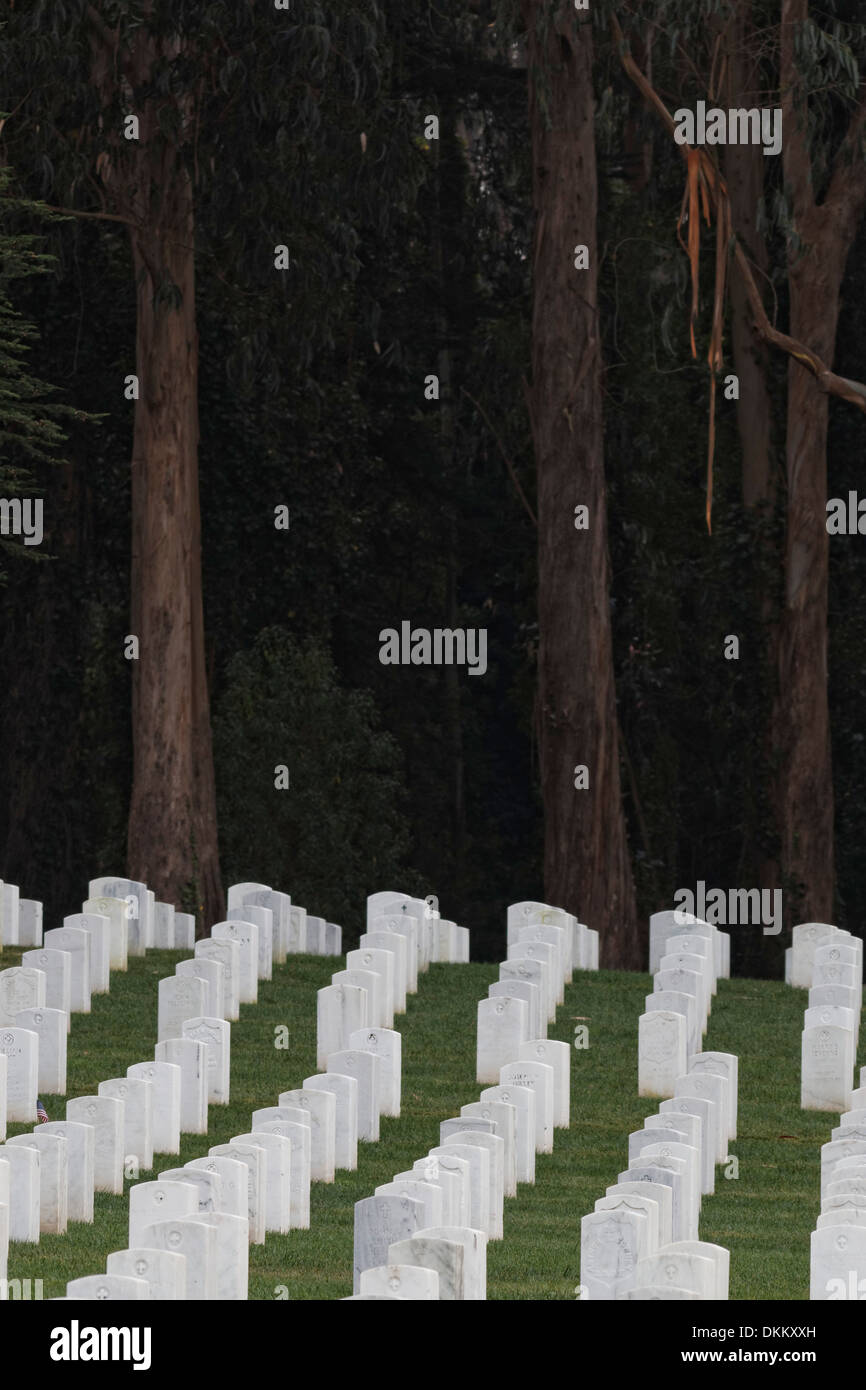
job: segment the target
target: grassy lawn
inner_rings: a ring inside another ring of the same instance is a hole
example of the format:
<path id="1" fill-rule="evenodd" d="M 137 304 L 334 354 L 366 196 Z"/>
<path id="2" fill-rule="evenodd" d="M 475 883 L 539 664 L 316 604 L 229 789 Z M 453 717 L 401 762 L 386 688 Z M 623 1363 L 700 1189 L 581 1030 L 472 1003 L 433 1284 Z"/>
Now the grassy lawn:
<path id="1" fill-rule="evenodd" d="M 705 1046 L 740 1056 L 739 1138 L 730 1147 L 738 1162 L 738 1177 L 716 1168 L 716 1195 L 704 1199 L 699 1235 L 731 1249 L 731 1298 L 807 1299 L 810 1236 L 819 1208 L 819 1153 L 837 1118 L 799 1111 L 799 1050 L 805 994 L 780 984 L 739 979 L 720 982 Z M 548 1035 L 571 1043 L 578 1023 L 588 1027 L 588 1048 L 572 1050 L 571 1129 L 556 1132 L 554 1154 L 537 1157 L 536 1187 L 520 1186 L 518 1197 L 505 1202 L 505 1239 L 488 1247 L 488 1294 L 491 1299 L 573 1300 L 579 1280 L 579 1221 L 627 1164 L 627 1137 L 656 1106 L 637 1092 L 637 1019 L 652 983 L 648 974 L 578 973 Z M 335 1299 L 352 1292 L 353 1204 L 438 1144 L 439 1122 L 479 1095 L 474 1079 L 476 1006 L 499 971 L 495 965 L 432 966 L 397 1022 L 403 1037 L 403 1102 L 401 1119 L 382 1119 L 380 1143 L 359 1145 L 359 1170 L 311 1188 L 311 1230 L 275 1235 L 250 1250 L 250 1298 Z M 259 1004 L 243 1006 L 232 1030 L 231 1105 L 211 1108 L 209 1136 L 183 1136 L 180 1156 L 163 1156 L 145 1180 L 249 1129 L 252 1109 L 277 1104 L 277 1095 L 315 1072 L 315 991 L 328 983 L 336 961 L 296 955 L 259 986 Z M 113 974 L 111 995 L 94 997 L 91 1016 L 75 1015 L 69 1040 L 68 1097 L 95 1092 L 100 1079 L 123 1075 L 129 1064 L 151 1058 L 156 1031 L 157 982 L 185 953 L 155 952 L 131 961 L 128 974 Z M 45 1298 L 63 1293 L 67 1279 L 104 1270 L 106 1254 L 127 1245 L 127 1200 L 97 1193 L 93 1226 L 74 1223 L 63 1238 L 43 1235 L 39 1245 L 10 1244 L 9 1278 L 43 1278 Z M 66 1098 L 45 1097 L 51 1119 L 64 1118 Z M 280 1025 L 289 1027 L 289 1048 L 274 1047 Z M 18 953 L 5 949 L 1 967 L 18 964 Z M 30 1126 L 10 1125 L 9 1134 L 25 1132 Z"/>

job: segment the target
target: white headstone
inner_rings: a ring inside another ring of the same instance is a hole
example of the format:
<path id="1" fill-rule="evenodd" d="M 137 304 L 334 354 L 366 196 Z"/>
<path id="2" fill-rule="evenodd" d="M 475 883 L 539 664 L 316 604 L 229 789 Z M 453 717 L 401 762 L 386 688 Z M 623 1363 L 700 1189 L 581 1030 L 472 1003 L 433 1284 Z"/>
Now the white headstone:
<path id="1" fill-rule="evenodd" d="M 368 948 L 388 951 L 394 956 L 393 985 L 394 1013 L 398 1014 L 406 1012 L 406 1004 L 408 969 L 408 944 L 406 936 L 396 932 L 370 931 L 360 936 L 360 948 Z"/>
<path id="2" fill-rule="evenodd" d="M 818 1026 L 803 1029 L 801 1051 L 801 1109 L 840 1112 L 847 1109 L 851 1091 L 854 1060 L 854 1036 L 848 1028 L 835 1026 Z"/>
<path id="3" fill-rule="evenodd" d="M 395 959 L 393 953 L 382 948 L 361 947 L 357 950 L 348 952 L 346 956 L 346 966 L 349 971 L 357 970 L 375 973 L 383 978 L 381 1007 L 383 1016 L 381 1023 L 372 1025 L 393 1028 L 394 1002 L 394 973 Z"/>
<path id="4" fill-rule="evenodd" d="M 187 1301 L 211 1300 L 217 1298 L 217 1233 L 215 1227 L 195 1216 L 184 1218 L 175 1217 L 156 1221 L 142 1228 L 137 1244 L 147 1249 L 166 1250 L 186 1257 Z M 189 1187 L 190 1192 L 195 1196 L 195 1188 Z"/>
<path id="5" fill-rule="evenodd" d="M 43 905 L 41 901 L 19 898 L 18 945 L 24 947 L 37 947 L 42 944 L 43 922 Z"/>
<path id="6" fill-rule="evenodd" d="M 0 1153 L 0 1161 L 8 1165 L 9 1191 L 9 1240 L 30 1243 L 38 1243 L 40 1238 L 40 1152 L 37 1148 L 16 1145 L 7 1141 Z"/>
<path id="7" fill-rule="evenodd" d="M 72 962 L 70 954 L 63 950 L 55 948 L 45 949 L 41 949 L 22 953 L 22 966 L 35 968 L 45 974 L 45 1006 L 59 1010 L 67 1014 L 67 1033 L 71 1031 L 71 980 Z"/>
<path id="8" fill-rule="evenodd" d="M 124 1111 L 123 1143 L 125 1164 L 132 1158 L 140 1170 L 150 1170 L 153 1166 L 152 1114 L 153 1090 L 151 1082 L 138 1078 L 122 1077 L 108 1079 L 99 1083 L 98 1094 L 102 1097 L 110 1097 L 123 1102 Z"/>
<path id="9" fill-rule="evenodd" d="M 500 1101 L 515 1107 L 515 1165 L 517 1182 L 535 1184 L 535 1155 L 536 1125 L 535 1114 L 536 1098 L 534 1089 L 522 1086 L 508 1086 L 500 1084 L 481 1090 L 480 1101 Z"/>
<path id="10" fill-rule="evenodd" d="M 265 1210 L 265 1230 L 285 1233 L 291 1229 L 291 1171 L 293 1159 L 292 1143 L 290 1137 L 271 1132 L 250 1133 L 232 1137 L 230 1145 L 254 1145 L 264 1150 L 266 1167 Z M 296 1161 L 302 1161 L 299 1154 Z"/>
<path id="11" fill-rule="evenodd" d="M 409 1177 L 398 1177 L 388 1183 L 381 1184 L 375 1188 L 374 1195 L 394 1195 L 405 1196 L 418 1201 L 422 1205 L 424 1214 L 424 1224 L 441 1224 L 443 1219 L 443 1190 L 437 1185 L 425 1182 L 417 1175 Z"/>
<path id="12" fill-rule="evenodd" d="M 213 1146 L 209 1151 L 209 1155 L 214 1156 L 239 1159 L 247 1167 L 247 1208 L 245 1213 L 249 1222 L 249 1242 L 264 1245 L 266 1234 L 267 1182 L 268 1163 L 267 1154 L 264 1148 L 252 1142 L 235 1140 L 228 1144 Z"/>
<path id="13" fill-rule="evenodd" d="M 504 1197 L 517 1196 L 516 1142 L 516 1124 L 517 1114 L 516 1107 L 506 1102 L 484 1099 L 461 1106 L 461 1117 L 493 1121 L 495 1133 L 504 1140 L 503 1162 Z"/>
<path id="14" fill-rule="evenodd" d="M 728 1082 L 728 1110 L 727 1125 L 729 1142 L 737 1137 L 738 1094 L 738 1057 L 733 1054 L 714 1051 L 705 1051 L 695 1055 L 689 1064 L 687 1071 L 691 1074 L 709 1073 L 724 1077 Z"/>
<path id="15" fill-rule="evenodd" d="M 207 1045 L 208 1104 L 228 1105 L 230 1097 L 230 1041 L 231 1025 L 225 1019 L 203 1015 L 187 1019 L 182 1025 L 182 1036 Z"/>
<path id="16" fill-rule="evenodd" d="M 88 887 L 88 899 L 121 899 L 127 904 L 127 956 L 142 956 L 152 941 L 152 929 L 150 919 L 150 901 L 145 883 L 122 878 L 105 878 L 91 880 Z"/>
<path id="17" fill-rule="evenodd" d="M 347 1048 L 352 1033 L 364 1027 L 367 1022 L 370 1000 L 368 992 L 355 982 L 337 982 L 317 991 L 317 1065 L 321 1068 L 327 1067 L 329 1055 Z"/>
<path id="18" fill-rule="evenodd" d="M 378 1142 L 380 1131 L 379 1090 L 379 1078 L 380 1060 L 378 1054 L 365 1049 L 349 1048 L 332 1053 L 328 1058 L 327 1071 L 339 1074 L 353 1076 L 358 1079 L 358 1137 L 360 1142 Z"/>
<path id="19" fill-rule="evenodd" d="M 305 1121 L 259 1118 L 269 1113 L 266 1111 L 254 1112 L 251 1122 L 251 1132 L 255 1135 L 276 1135 L 287 1139 L 291 1145 L 291 1159 L 289 1204 L 291 1229 L 308 1229 L 310 1224 L 310 1192 L 311 1126 L 306 1122 L 309 1117 L 303 1111 Z"/>
<path id="20" fill-rule="evenodd" d="M 500 1068 L 518 1057 L 520 1045 L 529 1038 L 529 1006 L 525 1001 L 510 996 L 478 1000 L 477 1012 L 476 1081 L 482 1084 L 498 1084 Z"/>
<path id="21" fill-rule="evenodd" d="M 178 1066 L 181 1072 L 180 1087 L 180 1133 L 206 1134 L 208 1126 L 208 1054 L 206 1046 L 189 1038 L 175 1037 L 157 1043 L 154 1049 L 155 1060 L 159 1063 L 165 1063 Z"/>
<path id="22" fill-rule="evenodd" d="M 7 1152 L 11 1146 L 26 1146 L 39 1152 L 40 1232 L 58 1235 L 66 1234 L 68 1219 L 68 1148 L 66 1138 L 55 1133 L 45 1134 L 41 1124 L 30 1134 L 24 1134 L 8 1139 L 4 1147 Z"/>
<path id="23" fill-rule="evenodd" d="M 155 1250 L 140 1247 L 110 1253 L 106 1260 L 106 1272 L 110 1275 L 120 1275 L 145 1281 L 149 1288 L 151 1301 L 182 1301 L 186 1299 L 186 1260 L 184 1256 L 167 1250 Z"/>
<path id="24" fill-rule="evenodd" d="M 10 1123 L 33 1123 L 36 1119 L 36 1110 L 38 1075 L 38 1057 L 39 1039 L 37 1034 L 21 1027 L 4 1028 L 0 1029 L 0 1053 L 6 1056 L 6 1120 Z"/>
<path id="25" fill-rule="evenodd" d="M 697 1100 L 711 1102 L 710 1121 L 710 1144 L 715 1143 L 715 1163 L 725 1163 L 727 1158 L 728 1132 L 728 1117 L 730 1113 L 730 1104 L 728 1096 L 728 1083 L 726 1078 L 705 1072 L 687 1073 L 677 1079 L 673 1100 Z M 693 1108 L 689 1113 L 696 1113 Z"/>
<path id="26" fill-rule="evenodd" d="M 174 941 L 176 950 L 193 951 L 195 943 L 195 932 L 196 920 L 194 915 L 175 911 L 173 920 L 174 926 Z"/>
<path id="27" fill-rule="evenodd" d="M 90 1125 L 69 1121 L 48 1121 L 40 1126 L 41 1132 L 54 1134 L 63 1137 L 67 1144 L 67 1217 L 69 1222 L 93 1223 L 94 1214 L 94 1181 L 95 1131 Z"/>
<path id="28" fill-rule="evenodd" d="M 46 998 L 46 975 L 41 970 L 28 966 L 10 968 L 0 971 L 0 1027 L 24 1026 L 18 1021 L 18 1014 L 23 1010 L 45 1006 Z"/>
<path id="29" fill-rule="evenodd" d="M 442 1301 L 464 1301 L 464 1243 L 433 1237 L 416 1235 L 410 1239 L 394 1243 L 389 1247 L 388 1266 L 397 1268 L 413 1266 L 435 1272 L 437 1279 L 437 1297 Z M 377 1272 L 367 1270 L 362 1277 L 362 1289 L 367 1289 L 370 1278 Z M 405 1286 L 398 1280 L 398 1291 Z M 401 1297 L 411 1297 L 406 1293 L 400 1293 Z"/>
<path id="30" fill-rule="evenodd" d="M 552 1065 L 534 1060 L 518 1060 L 510 1063 L 500 1069 L 499 1084 L 509 1086 L 524 1086 L 534 1091 L 536 1098 L 535 1116 L 536 1128 L 535 1146 L 537 1154 L 553 1152 L 554 1132 L 554 1096 L 555 1074 Z"/>
<path id="31" fill-rule="evenodd" d="M 258 968 L 259 950 L 258 943 L 259 929 L 254 923 L 243 921 L 225 921 L 214 925 L 211 929 L 211 938 L 217 940 L 235 940 L 240 948 L 239 993 L 240 1002 L 255 1003 L 258 997 Z"/>
<path id="32" fill-rule="evenodd" d="M 120 1100 L 106 1096 L 88 1095 L 66 1101 L 66 1120 L 91 1125 L 94 1130 L 94 1186 L 96 1191 L 120 1195 L 123 1191 L 123 1148 L 124 1105 Z"/>
<path id="33" fill-rule="evenodd" d="M 187 1020 L 205 1015 L 207 1002 L 207 986 L 205 980 L 175 975 L 161 979 L 158 984 L 158 1042 L 183 1036 L 183 1025 Z"/>
<path id="34" fill-rule="evenodd" d="M 813 983 L 813 968 L 815 951 L 818 947 L 836 936 L 839 930 L 832 924 L 810 922 L 794 926 L 792 933 L 792 957 L 790 982 L 794 987 L 809 988 Z"/>
<path id="35" fill-rule="evenodd" d="M 304 1078 L 303 1088 L 330 1091 L 335 1097 L 335 1168 L 352 1171 L 357 1170 L 358 1152 L 358 1097 L 359 1085 L 357 1077 L 328 1072 Z"/>
<path id="36" fill-rule="evenodd" d="M 443 1241 L 461 1246 L 463 1250 L 462 1289 L 456 1296 L 465 1301 L 485 1301 L 487 1294 L 486 1263 L 487 1238 L 483 1231 L 473 1229 L 467 1226 L 455 1226 L 423 1227 L 411 1238 L 413 1261 L 421 1252 L 415 1241 L 423 1240 Z"/>
<path id="37" fill-rule="evenodd" d="M 110 986 L 111 944 L 111 922 L 109 917 L 99 914 L 83 912 L 65 917 L 63 921 L 63 928 L 76 929 L 86 931 L 90 939 L 89 960 L 89 985 L 91 995 L 108 993 Z"/>
<path id="38" fill-rule="evenodd" d="M 101 916 L 109 921 L 109 952 L 110 970 L 126 971 L 128 959 L 128 917 L 129 907 L 124 898 L 103 896 L 86 899 L 82 905 L 82 910 L 84 914 Z"/>
<path id="39" fill-rule="evenodd" d="M 174 918 L 175 914 L 174 905 L 157 900 L 154 905 L 153 945 L 155 949 L 175 950 Z"/>
<path id="40" fill-rule="evenodd" d="M 499 1135 L 482 1131 L 482 1129 L 456 1132 L 449 1137 L 443 1136 L 443 1147 L 459 1146 L 462 1155 L 464 1147 L 481 1147 L 487 1150 L 489 1157 L 489 1173 L 490 1183 L 488 1201 L 488 1220 L 487 1235 L 490 1240 L 503 1239 L 504 1157 L 505 1142 Z M 474 1122 L 480 1126 L 489 1122 L 479 1119 Z"/>
<path id="41" fill-rule="evenodd" d="M 354 1204 L 354 1293 L 360 1292 L 361 1275 L 365 1270 L 378 1267 L 387 1259 L 388 1248 L 398 1241 L 411 1237 L 423 1224 L 423 1204 L 413 1199 L 396 1195 L 370 1196 Z"/>
<path id="42" fill-rule="evenodd" d="M 311 1131 L 311 1182 L 333 1183 L 335 1179 L 335 1136 L 336 1100 L 333 1094 L 323 1091 L 316 1091 L 300 1088 L 281 1093 L 279 1097 L 279 1107 L 300 1108 L 309 1114 Z"/>
<path id="43" fill-rule="evenodd" d="M 247 921 L 255 924 L 258 929 L 258 949 L 257 970 L 258 980 L 271 980 L 273 971 L 273 954 L 275 931 L 279 931 L 279 924 L 274 925 L 274 913 L 271 908 L 249 903 L 230 908 L 227 913 L 227 921 Z"/>
<path id="44" fill-rule="evenodd" d="M 698 1002 L 695 996 L 681 991 L 656 988 L 654 993 L 645 996 L 645 1012 L 667 1011 L 681 1014 L 687 1019 L 687 1052 L 689 1057 L 700 1050 L 701 1036 L 698 1015 Z"/>
<path id="45" fill-rule="evenodd" d="M 150 1082 L 152 1089 L 152 1106 L 151 1111 L 153 1152 L 163 1154 L 178 1154 L 180 1149 L 182 1068 L 178 1065 L 157 1061 L 132 1064 L 127 1069 L 127 1076 Z"/>
<path id="46" fill-rule="evenodd" d="M 467 1162 L 469 1172 L 469 1212 L 468 1223 L 471 1228 L 484 1234 L 486 1247 L 487 1234 L 490 1224 L 490 1180 L 491 1158 L 486 1150 L 474 1144 L 462 1144 L 460 1133 L 451 1135 L 444 1144 L 431 1148 L 428 1156 L 446 1165 L 457 1160 Z"/>
<path id="47" fill-rule="evenodd" d="M 553 1098 L 554 1120 L 554 1127 L 568 1129 L 570 1122 L 570 1070 L 571 1048 L 564 1042 L 537 1038 L 521 1044 L 515 1060 L 522 1061 L 535 1061 L 552 1066 L 554 1074 L 554 1094 Z"/>
<path id="48" fill-rule="evenodd" d="M 67 1015 L 59 1010 L 38 1007 L 21 1010 L 17 1015 L 17 1026 L 38 1035 L 37 1085 L 39 1094 L 65 1095 L 67 1088 Z"/>
<path id="49" fill-rule="evenodd" d="M 853 1225 L 832 1226 L 812 1232 L 811 1240 L 810 1301 L 837 1301 L 841 1299 L 862 1300 L 866 1291 L 866 1227 Z"/>
<path id="50" fill-rule="evenodd" d="M 645 1235 L 645 1254 L 656 1253 L 659 1248 L 659 1223 L 660 1211 L 658 1202 L 653 1198 L 628 1192 L 618 1192 L 615 1188 L 612 1195 L 597 1199 L 595 1203 L 595 1212 L 633 1212 L 642 1214 L 646 1218 Z"/>
<path id="51" fill-rule="evenodd" d="M 492 983 L 488 987 L 488 998 L 495 998 L 509 996 L 524 1000 L 529 1008 L 529 1029 L 532 1037 L 543 1039 L 547 1036 L 547 1022 L 546 1009 L 542 1007 L 543 1003 L 540 987 L 528 980 L 509 977 Z"/>
<path id="52" fill-rule="evenodd" d="M 675 1288 L 693 1293 L 702 1299 L 716 1299 L 717 1276 L 716 1263 L 711 1259 L 677 1248 L 677 1242 L 662 1251 L 639 1262 L 636 1277 L 636 1286 L 643 1287 Z"/>
<path id="53" fill-rule="evenodd" d="M 219 1301 L 248 1301 L 249 1245 L 249 1222 L 247 1218 L 223 1212 L 200 1213 L 193 1219 L 212 1228 L 215 1234 L 214 1298 Z"/>
<path id="54" fill-rule="evenodd" d="M 220 961 L 200 956 L 195 956 L 191 959 L 182 961 L 175 966 L 175 975 L 184 978 L 198 978 L 206 983 L 205 1015 L 226 1019 L 227 1013 L 225 1002 L 225 969 Z"/>
<path id="55" fill-rule="evenodd" d="M 649 1254 L 650 1231 L 648 1217 L 642 1212 L 623 1207 L 615 1209 L 596 1211 L 582 1217 L 581 1226 L 580 1279 L 590 1301 L 614 1300 L 628 1289 L 635 1286 L 637 1268 L 641 1259 Z"/>
<path id="56" fill-rule="evenodd" d="M 207 937 L 195 943 L 194 958 L 221 963 L 224 971 L 223 988 L 223 1005 L 225 1018 L 230 1021 L 236 1021 L 239 1016 L 240 984 L 240 947 L 236 942 L 229 940 L 220 940 Z"/>
<path id="57" fill-rule="evenodd" d="M 348 1049 L 373 1052 L 379 1058 L 378 1079 L 378 1101 L 380 1116 L 400 1117 L 401 1105 L 402 1040 L 400 1033 L 393 1030 L 367 1027 L 353 1032 L 348 1039 Z"/>
<path id="58" fill-rule="evenodd" d="M 673 1096 L 677 1077 L 684 1073 L 687 1067 L 687 1019 L 681 1014 L 662 1010 L 641 1015 L 639 1019 L 638 1054 L 638 1095 L 668 1097 Z"/>

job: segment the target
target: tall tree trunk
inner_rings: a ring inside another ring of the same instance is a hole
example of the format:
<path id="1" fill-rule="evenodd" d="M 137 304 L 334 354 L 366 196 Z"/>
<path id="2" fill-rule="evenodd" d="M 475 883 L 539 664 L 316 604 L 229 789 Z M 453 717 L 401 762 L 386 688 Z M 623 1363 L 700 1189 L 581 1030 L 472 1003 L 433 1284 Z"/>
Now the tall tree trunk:
<path id="1" fill-rule="evenodd" d="M 131 631 L 139 641 L 139 659 L 134 663 L 132 685 L 133 781 L 128 829 L 128 869 L 131 877 L 146 881 L 158 898 L 194 911 L 209 925 L 225 913 L 219 869 L 214 775 L 204 640 L 198 471 L 198 342 L 195 301 L 193 188 L 181 147 L 192 128 L 192 100 L 177 100 L 179 137 L 168 139 L 158 121 L 155 98 L 141 103 L 139 141 L 117 141 L 102 176 L 123 216 L 128 216 L 137 296 L 136 370 L 140 394 L 135 406 L 132 463 Z M 176 56 L 177 40 L 170 41 L 163 54 L 144 24 L 120 64 L 133 92 L 147 90 L 159 56 Z M 110 52 L 110 35 L 95 43 L 94 76 L 105 100 L 117 80 L 118 54 Z"/>
<path id="2" fill-rule="evenodd" d="M 535 215 L 531 409 L 538 482 L 539 591 L 539 732 L 542 794 L 545 813 L 544 893 L 547 901 L 576 913 L 601 932 L 603 963 L 609 967 L 637 967 L 642 961 L 621 791 L 611 633 L 601 397 L 601 360 L 597 292 L 597 191 L 594 137 L 591 27 L 569 1 L 522 0 L 528 39 L 529 94 Z M 589 269 L 575 269 L 573 248 L 580 243 L 589 248 Z M 589 530 L 575 530 L 574 511 L 579 503 L 589 508 Z M 576 765 L 589 767 L 589 789 L 574 787 Z"/>
<path id="3" fill-rule="evenodd" d="M 777 567 L 768 560 L 766 546 L 775 546 L 775 531 L 772 522 L 778 482 L 772 448 L 772 405 L 768 382 L 769 348 L 752 330 L 753 316 L 743 278 L 735 272 L 730 281 L 731 354 L 739 388 L 736 410 L 742 460 L 742 499 L 745 510 L 756 512 L 760 543 L 752 569 L 752 598 L 767 638 L 760 660 L 762 687 L 770 693 L 754 738 L 755 763 L 749 773 L 755 789 L 748 801 L 754 810 L 743 825 L 744 847 L 754 854 L 758 886 L 770 890 L 780 887 L 779 830 L 768 771 L 772 766 L 772 709 L 778 672 L 779 614 L 777 586 L 766 581 Z M 764 189 L 765 157 L 759 145 L 731 144 L 724 147 L 724 171 L 729 194 L 732 228 L 764 282 L 769 272 L 769 256 L 764 238 L 758 230 L 757 215 Z M 726 77 L 721 104 L 731 108 L 762 106 L 761 81 L 751 0 L 742 0 L 723 30 Z M 749 974 L 762 973 L 761 962 L 773 939 L 749 933 L 741 942 L 738 965 Z M 773 556 L 780 566 L 781 554 Z"/>
<path id="4" fill-rule="evenodd" d="M 786 450 L 787 514 L 784 603 L 779 653 L 779 685 L 774 719 L 779 814 L 782 831 L 782 866 L 788 888 L 789 920 L 832 920 L 834 892 L 833 795 L 827 683 L 827 612 L 829 539 L 826 528 L 826 461 L 828 397 L 793 358 L 789 365 Z M 808 116 L 795 54 L 795 31 L 808 16 L 808 0 L 783 0 L 781 31 L 781 83 L 783 112 L 785 181 L 802 250 L 789 253 L 790 332 L 833 366 L 843 272 L 866 201 L 866 178 L 862 157 L 855 158 L 866 115 L 866 102 L 860 102 L 837 158 L 825 201 L 816 204 L 806 134 Z"/>
<path id="5" fill-rule="evenodd" d="M 770 445 L 772 413 L 767 380 L 769 349 L 754 334 L 746 289 L 739 275 L 733 274 L 730 283 L 732 353 L 739 384 L 737 420 L 742 452 L 742 491 L 745 508 L 771 504 L 775 494 Z M 724 166 L 730 201 L 732 227 L 763 278 L 768 273 L 769 259 L 765 242 L 757 227 L 757 214 L 764 187 L 765 157 L 759 145 L 731 144 L 724 148 Z M 725 104 L 730 108 L 760 106 L 760 75 L 757 59 L 750 54 L 750 45 L 754 43 L 751 2 L 743 0 L 726 29 L 727 85 Z"/>

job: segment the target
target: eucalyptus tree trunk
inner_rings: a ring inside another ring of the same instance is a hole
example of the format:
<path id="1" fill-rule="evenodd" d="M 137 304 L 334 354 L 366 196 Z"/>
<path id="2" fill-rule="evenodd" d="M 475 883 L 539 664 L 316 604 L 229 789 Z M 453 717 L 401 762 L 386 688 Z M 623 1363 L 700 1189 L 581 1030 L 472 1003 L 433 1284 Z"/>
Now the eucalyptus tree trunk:
<path id="1" fill-rule="evenodd" d="M 588 16 L 578 14 L 570 0 L 522 0 L 527 33 L 535 231 L 533 257 L 532 384 L 529 396 L 537 469 L 540 650 L 538 708 L 541 785 L 545 816 L 544 893 L 546 901 L 575 913 L 590 926 L 600 928 L 604 966 L 632 968 L 643 963 L 621 791 L 610 613 L 601 384 L 602 369 L 597 291 L 597 185 L 594 137 L 593 46 Z M 575 246 L 588 248 L 588 269 L 575 269 Z M 575 528 L 575 507 L 588 507 L 588 529 Z M 575 787 L 575 768 L 588 768 L 588 788 Z"/>
<path id="2" fill-rule="evenodd" d="M 138 106 L 138 140 L 116 139 L 101 167 L 102 180 L 116 209 L 129 223 L 137 302 L 136 361 L 139 395 L 135 403 L 132 461 L 131 635 L 138 639 L 138 659 L 132 662 L 133 781 L 128 828 L 128 869 L 131 877 L 146 881 L 158 898 L 194 911 L 209 925 L 224 914 L 218 858 L 215 787 L 204 645 L 198 469 L 198 342 L 195 300 L 194 196 L 182 148 L 192 128 L 192 101 L 177 101 L 178 133 L 171 139 L 157 120 L 157 97 L 148 95 Z M 117 34 L 97 24 L 92 39 L 94 81 L 107 106 L 119 81 L 127 101 L 150 84 L 159 57 L 177 57 L 177 42 L 154 39 L 145 20 L 124 52 L 112 46 Z"/>

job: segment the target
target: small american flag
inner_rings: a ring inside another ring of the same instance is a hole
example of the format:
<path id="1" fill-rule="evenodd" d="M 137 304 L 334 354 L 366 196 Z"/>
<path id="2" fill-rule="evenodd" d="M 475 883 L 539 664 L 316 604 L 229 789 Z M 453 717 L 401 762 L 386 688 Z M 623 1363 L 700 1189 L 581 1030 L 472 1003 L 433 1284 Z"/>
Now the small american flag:
<path id="1" fill-rule="evenodd" d="M 37 1112 L 37 1122 L 42 1123 L 49 1122 L 49 1117 L 45 1109 L 41 1099 L 37 1099 L 37 1104 L 36 1108 Z"/>

